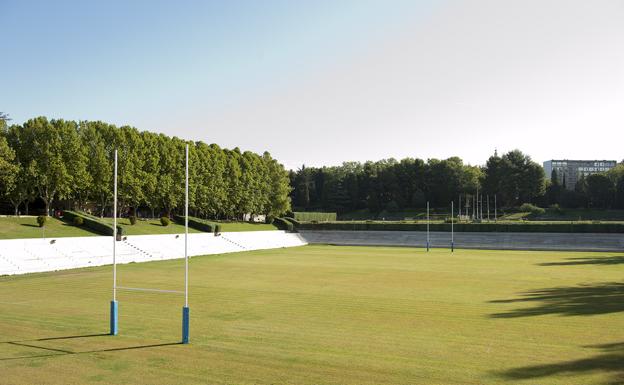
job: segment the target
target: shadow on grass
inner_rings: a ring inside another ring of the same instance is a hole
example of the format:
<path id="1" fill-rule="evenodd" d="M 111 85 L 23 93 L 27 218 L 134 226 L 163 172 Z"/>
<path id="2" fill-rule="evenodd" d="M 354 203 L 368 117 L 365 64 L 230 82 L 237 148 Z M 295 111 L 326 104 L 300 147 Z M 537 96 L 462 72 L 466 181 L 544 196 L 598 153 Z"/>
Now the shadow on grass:
<path id="1" fill-rule="evenodd" d="M 624 311 L 624 283 L 609 282 L 596 284 L 565 287 L 546 288 L 522 293 L 522 298 L 489 301 L 493 303 L 524 303 L 534 305 L 530 307 L 517 309 L 502 313 L 491 314 L 491 318 L 510 318 L 556 314 L 571 316 L 605 314 Z"/>
<path id="2" fill-rule="evenodd" d="M 511 380 L 536 379 L 560 374 L 567 375 L 599 373 L 609 374 L 612 377 L 604 384 L 611 385 L 620 385 L 624 384 L 624 342 L 610 344 L 587 346 L 588 347 L 598 349 L 603 353 L 592 357 L 576 360 L 540 365 L 529 366 L 511 369 L 497 373 L 501 376 Z"/>
<path id="3" fill-rule="evenodd" d="M 70 339 L 110 336 L 110 334 L 103 334 L 80 335 L 57 337 L 52 337 L 29 340 L 11 341 L 3 342 L 6 344 L 43 350 L 51 352 L 51 354 L 45 354 L 24 356 L 0 358 L 0 361 L 5 361 L 25 359 L 55 357 L 70 355 L 85 354 L 107 352 L 123 351 L 140 349 L 153 348 L 167 346 L 180 345 L 182 342 L 174 342 L 154 344 L 138 345 L 114 348 L 99 349 L 84 351 L 73 351 L 36 345 L 36 342 L 41 341 L 63 340 Z"/>
<path id="4" fill-rule="evenodd" d="M 40 226 L 36 224 L 29 224 L 24 223 L 20 224 L 21 226 L 30 227 L 40 228 Z"/>
<path id="5" fill-rule="evenodd" d="M 607 265 L 624 264 L 624 256 L 614 256 L 610 257 L 593 258 L 583 257 L 567 258 L 566 261 L 560 262 L 549 262 L 537 264 L 540 266 L 556 266 L 579 265 Z"/>

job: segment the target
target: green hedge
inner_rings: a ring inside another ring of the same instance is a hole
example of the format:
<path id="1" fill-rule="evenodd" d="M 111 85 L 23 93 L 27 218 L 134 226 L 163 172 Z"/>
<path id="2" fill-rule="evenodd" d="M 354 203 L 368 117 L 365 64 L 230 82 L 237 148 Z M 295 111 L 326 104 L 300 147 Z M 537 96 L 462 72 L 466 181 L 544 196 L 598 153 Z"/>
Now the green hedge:
<path id="1" fill-rule="evenodd" d="M 334 212 L 294 212 L 294 219 L 298 221 L 310 221 L 327 222 L 336 221 L 338 215 Z"/>
<path id="2" fill-rule="evenodd" d="M 207 232 L 211 233 L 215 231 L 216 224 L 207 220 L 202 219 L 190 216 L 188 218 L 188 225 L 189 227 L 203 232 Z M 178 224 L 184 225 L 185 221 L 185 217 L 178 215 L 174 215 L 174 219 Z"/>
<path id="3" fill-rule="evenodd" d="M 275 218 L 273 223 L 277 228 L 281 230 L 285 230 L 290 232 L 294 231 L 294 224 L 284 218 Z"/>
<path id="4" fill-rule="evenodd" d="M 454 230 L 458 232 L 535 232 L 558 233 L 624 233 L 624 223 L 503 223 L 459 223 L 454 225 Z M 296 227 L 301 230 L 358 230 L 381 231 L 426 231 L 427 225 L 423 223 L 411 223 L 347 222 L 329 222 L 327 223 L 302 223 Z M 451 231 L 451 225 L 446 223 L 432 223 L 430 226 L 430 231 Z"/>
<path id="5" fill-rule="evenodd" d="M 113 226 L 110 224 L 103 221 L 98 218 L 88 214 L 81 212 L 68 210 L 63 212 L 64 219 L 68 220 L 72 223 L 74 223 L 76 217 L 82 218 L 83 222 L 83 226 L 88 228 L 93 231 L 100 234 L 108 236 L 113 236 Z M 123 235 L 123 231 L 122 227 L 118 225 L 117 227 L 117 231 L 119 235 Z"/>
<path id="6" fill-rule="evenodd" d="M 291 217 L 284 217 L 282 218 L 290 222 L 296 227 L 300 225 L 302 223 Z"/>

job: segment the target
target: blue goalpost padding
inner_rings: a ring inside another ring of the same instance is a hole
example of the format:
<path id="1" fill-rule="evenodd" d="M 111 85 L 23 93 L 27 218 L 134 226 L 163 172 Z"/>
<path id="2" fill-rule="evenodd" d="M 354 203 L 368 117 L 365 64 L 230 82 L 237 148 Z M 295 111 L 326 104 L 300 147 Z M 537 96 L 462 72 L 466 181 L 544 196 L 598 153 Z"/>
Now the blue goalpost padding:
<path id="1" fill-rule="evenodd" d="M 117 335 L 118 333 L 118 301 L 114 300 L 110 302 L 110 334 L 113 335 Z"/>
<path id="2" fill-rule="evenodd" d="M 190 315 L 190 311 L 189 307 L 185 306 L 183 307 L 182 328 L 182 343 L 184 344 L 188 344 L 189 342 L 189 337 Z"/>

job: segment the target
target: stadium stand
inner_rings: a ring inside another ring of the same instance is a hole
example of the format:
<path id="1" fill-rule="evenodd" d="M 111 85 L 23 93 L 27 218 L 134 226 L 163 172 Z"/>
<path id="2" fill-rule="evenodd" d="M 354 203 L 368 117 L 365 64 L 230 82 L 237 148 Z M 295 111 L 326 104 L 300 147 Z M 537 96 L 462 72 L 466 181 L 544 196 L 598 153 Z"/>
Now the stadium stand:
<path id="1" fill-rule="evenodd" d="M 60 270 L 112 264 L 112 237 L 69 237 L 67 238 L 41 239 L 22 239 L 0 240 L 0 275 L 10 275 Z M 279 231 L 254 231 L 250 232 L 222 233 L 219 237 L 209 233 L 189 233 L 189 256 L 226 253 L 264 249 L 301 246 L 306 244 L 304 240 L 296 234 Z M 142 262 L 180 258 L 184 258 L 184 234 L 174 234 L 172 235 L 144 235 L 128 236 L 116 243 L 117 263 Z"/>

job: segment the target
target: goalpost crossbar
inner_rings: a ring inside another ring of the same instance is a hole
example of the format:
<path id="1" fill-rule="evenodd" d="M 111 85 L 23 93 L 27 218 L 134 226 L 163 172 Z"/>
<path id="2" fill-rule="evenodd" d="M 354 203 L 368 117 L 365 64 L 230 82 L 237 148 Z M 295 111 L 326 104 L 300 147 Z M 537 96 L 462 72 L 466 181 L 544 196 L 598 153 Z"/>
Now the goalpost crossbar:
<path id="1" fill-rule="evenodd" d="M 132 291 L 152 292 L 163 293 L 185 294 L 185 291 L 171 290 L 160 289 L 146 288 L 126 287 L 121 286 L 117 286 L 117 289 Z"/>

